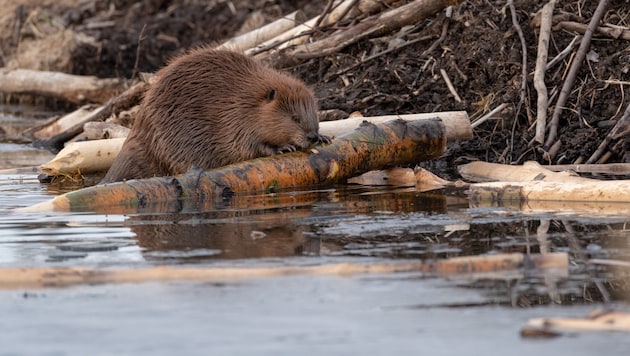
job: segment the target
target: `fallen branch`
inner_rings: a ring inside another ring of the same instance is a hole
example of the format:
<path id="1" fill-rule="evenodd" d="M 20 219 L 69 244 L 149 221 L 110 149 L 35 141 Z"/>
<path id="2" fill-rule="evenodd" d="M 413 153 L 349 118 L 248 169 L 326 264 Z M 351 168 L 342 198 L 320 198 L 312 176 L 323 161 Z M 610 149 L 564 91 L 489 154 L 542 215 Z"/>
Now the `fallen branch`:
<path id="1" fill-rule="evenodd" d="M 266 267 L 251 268 L 201 267 L 183 267 L 165 266 L 130 269 L 96 269 L 73 267 L 56 267 L 6 268 L 0 269 L 0 289 L 55 288 L 86 284 L 167 282 L 172 281 L 225 281 L 298 275 L 335 275 L 376 274 L 410 272 L 420 272 L 428 275 L 447 276 L 467 275 L 466 276 L 517 270 L 568 269 L 568 255 L 563 252 L 558 253 L 526 255 L 520 253 L 458 257 L 443 260 L 370 264 L 345 263 L 313 266 Z"/>
<path id="2" fill-rule="evenodd" d="M 79 173 L 84 174 L 98 172 L 106 172 L 112 165 L 126 138 L 117 138 L 115 139 L 95 140 L 69 143 L 52 160 L 40 166 L 40 171 L 50 176 Z"/>
<path id="3" fill-rule="evenodd" d="M 81 107 L 74 111 L 42 125 L 29 130 L 33 138 L 37 140 L 44 140 L 61 133 L 69 129 L 78 123 L 82 121 L 96 110 L 99 110 L 91 105 L 87 105 Z"/>
<path id="4" fill-rule="evenodd" d="M 621 28 L 613 28 L 609 27 L 597 26 L 595 28 L 595 32 L 605 35 L 611 38 L 616 39 L 630 40 L 630 30 Z M 569 31 L 578 32 L 576 33 L 585 34 L 588 28 L 585 24 L 577 22 L 571 21 L 563 21 L 558 23 L 556 27 Z"/>
<path id="5" fill-rule="evenodd" d="M 386 166 L 409 164 L 439 157 L 446 148 L 446 129 L 440 120 L 422 120 L 411 122 L 395 120 L 379 125 L 366 123 L 350 134 L 336 139 L 330 145 L 318 147 L 309 153 L 298 152 L 261 158 L 203 172 L 192 170 L 186 174 L 178 176 L 135 180 L 86 188 L 59 196 L 49 201 L 25 208 L 25 211 L 73 211 L 77 210 L 100 211 L 124 210 L 128 212 L 145 210 L 153 204 L 175 203 L 182 198 L 190 199 L 210 208 L 239 192 L 270 191 L 301 186 L 328 185 L 344 181 L 359 174 Z"/>
<path id="6" fill-rule="evenodd" d="M 617 121 L 615 125 L 608 134 L 605 138 L 600 144 L 596 150 L 589 158 L 586 163 L 588 164 L 596 162 L 604 153 L 604 152 L 608 146 L 613 140 L 617 140 L 630 133 L 630 105 L 629 103 L 622 117 Z"/>
<path id="7" fill-rule="evenodd" d="M 52 151 L 58 151 L 62 149 L 65 142 L 82 132 L 84 124 L 88 122 L 99 121 L 104 121 L 112 115 L 131 108 L 139 103 L 150 84 L 150 82 L 141 82 L 134 85 L 121 94 L 113 98 L 104 106 L 96 110 L 90 115 L 78 122 L 70 128 L 45 140 L 34 141 L 34 146 L 51 150 Z"/>
<path id="8" fill-rule="evenodd" d="M 611 175 L 630 175 L 630 163 L 610 163 L 608 164 L 577 164 L 557 165 L 545 166 L 546 169 L 556 172 L 561 171 L 573 171 L 577 173 L 597 173 Z"/>
<path id="9" fill-rule="evenodd" d="M 594 31 L 607 9 L 609 0 L 600 0 L 597 8 L 593 16 L 583 37 L 575 57 L 574 58 L 561 90 L 553 112 L 552 118 L 549 127 L 549 133 L 545 142 L 544 146 L 548 148 L 551 147 L 557 138 L 558 127 L 560 116 L 568 99 L 577 75 L 577 73 L 590 47 L 591 39 Z"/>
<path id="10" fill-rule="evenodd" d="M 10 70 L 4 69 L 0 69 L 0 92 L 22 94 L 34 94 L 47 96 L 68 101 L 75 104 L 96 103 L 104 103 L 118 93 L 124 90 L 125 84 L 124 80 L 118 79 L 102 79 L 92 76 L 79 76 L 58 72 L 40 71 L 24 69 L 16 69 Z"/>
<path id="11" fill-rule="evenodd" d="M 295 27 L 304 20 L 304 14 L 300 11 L 295 11 L 272 22 L 264 26 L 235 37 L 223 43 L 216 48 L 219 49 L 227 49 L 245 51 L 273 38 Z"/>
<path id="12" fill-rule="evenodd" d="M 487 202 L 512 203 L 530 203 L 534 201 L 587 202 L 625 203 L 630 201 L 630 180 L 602 181 L 575 176 L 567 172 L 553 172 L 545 169 L 536 162 L 528 162 L 522 166 L 512 166 L 481 162 L 475 162 L 459 167 L 459 173 L 466 179 L 476 181 L 483 181 L 488 183 L 470 184 L 469 189 L 469 199 L 476 204 Z M 486 182 L 491 180 L 500 180 L 497 182 Z"/>
<path id="13" fill-rule="evenodd" d="M 537 106 L 536 111 L 537 115 L 535 141 L 543 145 L 545 135 L 547 118 L 548 102 L 548 93 L 545 81 L 545 73 L 547 62 L 549 41 L 551 30 L 553 12 L 555 5 L 555 0 L 552 0 L 543 7 L 541 17 L 541 22 L 536 63 L 534 75 L 534 86 L 537 92 Z"/>
<path id="14" fill-rule="evenodd" d="M 374 15 L 347 29 L 339 31 L 318 41 L 307 43 L 291 48 L 284 49 L 280 54 L 276 64 L 280 67 L 286 67 L 294 65 L 309 59 L 317 58 L 335 53 L 344 48 L 365 38 L 382 36 L 404 26 L 415 24 L 426 18 L 435 14 L 448 6 L 458 4 L 462 0 L 416 0 L 405 5 Z"/>

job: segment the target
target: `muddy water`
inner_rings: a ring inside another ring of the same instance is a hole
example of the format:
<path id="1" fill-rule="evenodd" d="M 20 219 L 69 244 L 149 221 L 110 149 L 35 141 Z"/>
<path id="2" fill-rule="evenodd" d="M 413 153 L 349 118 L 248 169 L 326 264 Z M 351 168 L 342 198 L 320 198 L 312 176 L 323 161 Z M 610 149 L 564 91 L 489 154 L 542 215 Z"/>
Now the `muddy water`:
<path id="1" fill-rule="evenodd" d="M 378 263 L 396 260 L 432 259 L 509 252 L 568 251 L 571 263 L 568 275 L 531 273 L 469 278 L 437 278 L 415 273 L 385 275 L 276 277 L 212 283 L 184 282 L 80 286 L 68 288 L 0 290 L 0 355 L 9 354 L 207 354 L 407 354 L 411 352 L 444 355 L 479 354 L 564 354 L 589 355 L 601 350 L 613 355 L 628 354 L 630 340 L 625 333 L 573 333 L 545 341 L 520 338 L 519 332 L 529 319 L 540 316 L 583 316 L 598 307 L 630 310 L 629 274 L 587 263 L 592 258 L 630 261 L 630 216 L 600 216 L 553 211 L 522 212 L 518 209 L 471 206 L 461 192 L 420 193 L 410 189 L 339 186 L 321 190 L 283 192 L 270 195 L 237 196 L 220 207 L 203 211 L 186 204 L 129 215 L 82 213 L 15 213 L 11 209 L 38 203 L 65 191 L 61 188 L 40 184 L 33 174 L 0 175 L 0 267 L 75 266 L 94 268 L 133 268 L 166 265 L 243 267 L 329 264 L 340 262 Z"/>

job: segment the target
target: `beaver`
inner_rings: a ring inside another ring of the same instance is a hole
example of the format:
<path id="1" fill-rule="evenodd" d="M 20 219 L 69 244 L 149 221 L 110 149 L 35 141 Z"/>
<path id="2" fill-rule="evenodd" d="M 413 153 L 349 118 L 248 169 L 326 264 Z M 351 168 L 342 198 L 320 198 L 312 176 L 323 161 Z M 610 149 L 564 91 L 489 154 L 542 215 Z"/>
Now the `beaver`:
<path id="1" fill-rule="evenodd" d="M 319 134 L 319 125 L 316 102 L 313 92 L 300 80 L 270 67 L 243 54 L 234 51 L 200 47 L 176 58 L 157 73 L 158 79 L 147 92 L 142 102 L 138 116 L 118 156 L 101 183 L 157 176 L 168 176 L 184 173 L 192 167 L 210 169 L 246 160 L 307 148 L 319 143 L 330 143 L 330 138 Z"/>

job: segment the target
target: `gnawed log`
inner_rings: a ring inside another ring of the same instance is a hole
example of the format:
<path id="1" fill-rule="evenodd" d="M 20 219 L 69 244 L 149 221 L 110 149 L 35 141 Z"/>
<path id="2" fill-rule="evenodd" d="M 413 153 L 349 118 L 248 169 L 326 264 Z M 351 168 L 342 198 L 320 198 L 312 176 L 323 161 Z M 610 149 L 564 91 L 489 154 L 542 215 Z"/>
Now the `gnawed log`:
<path id="1" fill-rule="evenodd" d="M 460 174 L 466 179 L 474 181 L 482 181 L 487 183 L 470 184 L 469 189 L 469 198 L 476 204 L 487 202 L 491 202 L 503 204 L 518 204 L 535 201 L 589 202 L 624 203 L 630 202 L 630 180 L 603 181 L 579 177 L 570 172 L 554 172 L 546 169 L 535 162 L 528 162 L 522 166 L 512 166 L 481 162 L 474 162 L 459 167 Z"/>
<path id="2" fill-rule="evenodd" d="M 50 161 L 40 166 L 40 171 L 49 176 L 54 176 L 66 174 L 104 172 L 106 172 L 112 165 L 126 138 L 117 138 L 115 139 L 110 139 L 74 142 L 68 144 Z"/>
<path id="3" fill-rule="evenodd" d="M 40 71 L 24 69 L 16 69 L 10 70 L 4 69 L 0 69 L 0 92 L 22 94 L 32 94 L 43 95 L 68 101 L 75 104 L 94 103 L 105 103 L 125 88 L 125 81 L 120 79 L 102 79 L 92 76 L 79 76 L 58 72 Z"/>
<path id="4" fill-rule="evenodd" d="M 264 26 L 235 37 L 221 44 L 216 48 L 223 49 L 229 49 L 243 51 L 250 49 L 295 27 L 300 23 L 304 21 L 304 14 L 300 11 L 295 11 L 274 21 Z"/>
<path id="5" fill-rule="evenodd" d="M 90 105 L 85 105 L 70 113 L 48 122 L 31 130 L 33 138 L 37 140 L 44 140 L 61 133 L 69 129 L 78 123 L 83 121 L 86 117 L 92 114 L 95 110 L 99 110 Z"/>
<path id="6" fill-rule="evenodd" d="M 630 313 L 620 311 L 600 310 L 596 310 L 584 318 L 549 317 L 537 318 L 528 320 L 528 328 L 534 328 L 538 330 L 545 330 L 554 332 L 563 331 L 621 331 L 630 332 Z M 526 334 L 530 334 L 531 330 L 525 329 Z"/>
<path id="7" fill-rule="evenodd" d="M 292 266 L 247 268 L 205 267 L 185 267 L 165 266 L 130 269 L 95 269 L 76 267 L 56 267 L 4 268 L 0 269 L 0 289 L 55 288 L 86 284 L 109 284 L 181 281 L 225 281 L 298 275 L 352 275 L 357 274 L 415 272 L 438 276 L 464 276 L 468 277 L 481 276 L 491 273 L 499 278 L 505 278 L 501 273 L 524 270 L 568 270 L 568 256 L 566 252 L 526 255 L 519 253 L 458 257 L 442 260 L 367 264 L 347 263 L 310 266 Z"/>
<path id="8" fill-rule="evenodd" d="M 372 117 L 357 117 L 336 121 L 324 122 L 320 124 L 320 133 L 334 138 L 352 132 L 365 121 L 377 124 L 400 118 L 409 121 L 434 119 L 438 118 L 444 123 L 447 141 L 468 140 L 472 135 L 471 125 L 466 112 L 460 111 L 456 112 L 445 112 L 425 114 L 395 115 Z M 93 167 L 98 166 L 100 170 L 109 168 L 106 164 L 112 164 L 112 158 L 118 155 L 122 146 L 117 142 L 108 145 L 106 149 L 108 153 L 105 157 L 100 152 L 99 145 L 107 141 L 100 141 L 93 149 L 88 142 L 84 145 L 73 145 L 71 150 L 64 149 L 58 153 L 54 160 L 53 169 L 46 169 L 45 172 L 49 172 L 53 175 L 68 174 L 73 175 L 79 172 L 84 173 L 96 172 Z M 111 136 L 113 138 L 125 137 L 121 132 L 121 135 Z M 85 123 L 86 127 L 91 123 Z M 104 162 L 95 162 L 100 160 Z"/>
<path id="9" fill-rule="evenodd" d="M 122 111 L 127 110 L 136 105 L 141 101 L 146 91 L 149 87 L 151 80 L 138 83 L 134 85 L 119 95 L 111 99 L 107 104 L 96 110 L 70 128 L 45 140 L 34 141 L 34 146 L 51 150 L 57 152 L 63 148 L 64 143 L 77 135 L 83 131 L 83 127 L 85 123 L 95 121 L 104 121 L 112 115 L 116 114 Z"/>
<path id="10" fill-rule="evenodd" d="M 359 174 L 386 166 L 410 164 L 439 157 L 446 149 L 446 138 L 445 127 L 439 119 L 408 122 L 397 120 L 377 125 L 365 123 L 352 133 L 333 140 L 330 145 L 317 147 L 309 152 L 297 152 L 256 159 L 204 172 L 192 170 L 186 174 L 173 177 L 152 178 L 95 186 L 64 194 L 48 201 L 24 209 L 27 211 L 109 211 L 113 210 L 131 212 L 150 208 L 151 203 L 176 202 L 180 199 L 191 199 L 208 208 L 221 205 L 222 201 L 239 192 L 268 191 L 304 186 L 329 185 L 344 181 Z"/>

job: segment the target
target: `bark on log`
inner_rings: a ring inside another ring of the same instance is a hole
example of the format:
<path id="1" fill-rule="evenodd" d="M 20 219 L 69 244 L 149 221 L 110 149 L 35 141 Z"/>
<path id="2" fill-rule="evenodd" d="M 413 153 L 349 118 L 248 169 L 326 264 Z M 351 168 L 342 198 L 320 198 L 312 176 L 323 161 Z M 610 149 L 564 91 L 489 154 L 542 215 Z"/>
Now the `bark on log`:
<path id="1" fill-rule="evenodd" d="M 58 153 L 51 165 L 47 164 L 42 169 L 46 174 L 53 175 L 87 173 L 97 172 L 103 170 L 107 170 L 112 163 L 112 159 L 118 155 L 122 146 L 117 142 L 108 144 L 106 140 L 99 140 L 93 149 L 88 142 L 84 142 L 80 145 L 73 145 L 71 150 L 63 149 Z M 348 134 L 360 126 L 363 121 L 377 124 L 400 118 L 409 121 L 434 119 L 438 118 L 443 122 L 446 132 L 446 137 L 448 141 L 466 140 L 472 137 L 472 129 L 466 112 L 461 111 L 457 112 L 445 112 L 426 114 L 396 115 L 373 117 L 357 117 L 336 121 L 324 122 L 320 124 L 320 132 L 326 136 L 336 137 Z M 108 155 L 100 154 L 104 149 Z M 112 137 L 112 138 L 121 138 L 125 136 Z M 107 145 L 101 149 L 100 145 Z M 93 168 L 98 167 L 98 171 Z M 84 125 L 87 127 L 89 123 Z"/>
<path id="2" fill-rule="evenodd" d="M 394 165 L 411 164 L 438 157 L 443 153 L 446 147 L 446 135 L 444 126 L 440 120 L 423 120 L 410 122 L 396 120 L 378 125 L 366 123 L 352 133 L 334 140 L 331 145 L 318 147 L 310 152 L 298 152 L 256 159 L 204 172 L 193 170 L 181 176 L 135 180 L 86 188 L 59 196 L 49 201 L 26 208 L 25 211 L 117 211 L 134 212 L 158 208 L 162 209 L 170 203 L 172 211 L 179 203 L 178 199 L 191 199 L 209 209 L 219 206 L 234 193 L 260 191 L 270 192 L 280 189 L 319 185 L 331 185 L 368 171 Z"/>
<path id="3" fill-rule="evenodd" d="M 120 79 L 102 79 L 92 76 L 80 76 L 57 72 L 40 71 L 24 69 L 16 69 L 12 70 L 0 69 L 0 91 L 7 93 L 30 94 L 43 95 L 68 101 L 75 104 L 96 103 L 103 103 L 108 101 L 118 93 L 124 90 L 125 85 L 125 81 Z"/>
<path id="4" fill-rule="evenodd" d="M 419 272 L 427 275 L 446 276 L 463 275 L 467 276 L 484 275 L 490 273 L 500 278 L 506 278 L 501 272 L 508 272 L 516 270 L 568 270 L 568 256 L 566 252 L 556 253 L 527 255 L 519 253 L 459 257 L 441 260 L 368 264 L 346 263 L 311 266 L 293 266 L 245 268 L 210 268 L 164 266 L 136 269 L 95 269 L 76 267 L 52 267 L 6 268 L 0 269 L 0 289 L 58 288 L 84 284 L 167 282 L 172 281 L 227 281 L 297 275 L 345 275 L 379 273 Z"/>

